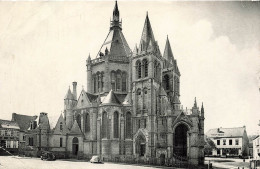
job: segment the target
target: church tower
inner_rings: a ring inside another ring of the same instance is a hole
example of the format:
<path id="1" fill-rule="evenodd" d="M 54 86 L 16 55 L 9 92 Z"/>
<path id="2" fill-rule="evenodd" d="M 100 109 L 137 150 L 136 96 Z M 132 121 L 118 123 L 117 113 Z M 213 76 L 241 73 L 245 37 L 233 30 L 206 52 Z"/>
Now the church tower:
<path id="1" fill-rule="evenodd" d="M 145 152 L 146 156 L 155 156 L 155 146 L 156 142 L 155 133 L 156 128 L 155 124 L 158 107 L 157 104 L 157 99 L 161 82 L 161 71 L 163 62 L 159 47 L 156 40 L 155 40 L 150 21 L 147 13 L 140 41 L 139 48 L 136 47 L 133 53 L 132 60 L 132 75 L 133 89 L 132 93 L 133 103 L 133 111 L 136 117 L 135 120 L 135 125 L 134 132 L 142 131 L 144 135 L 148 135 L 149 140 L 145 140 L 148 142 L 147 149 L 147 151 L 150 146 L 150 150 Z"/>
<path id="2" fill-rule="evenodd" d="M 170 42 L 167 35 L 165 48 L 163 56 L 163 64 L 162 81 L 162 85 L 168 96 L 171 102 L 172 104 L 173 102 L 173 109 L 177 110 L 180 109 L 180 102 L 179 98 L 180 94 L 180 73 L 178 67 L 177 62 L 174 58 L 170 43 Z"/>
<path id="3" fill-rule="evenodd" d="M 128 84 L 130 75 L 129 70 L 130 57 L 132 52 L 128 45 L 128 44 L 122 32 L 122 20 L 120 20 L 120 14 L 117 2 L 116 0 L 112 15 L 112 19 L 110 22 L 110 27 L 109 32 L 96 57 L 96 58 L 91 60 L 90 56 L 88 57 L 87 61 L 87 92 L 94 94 L 99 94 L 102 96 L 107 95 L 112 89 L 115 93 L 122 94 L 127 94 L 129 89 L 130 88 Z"/>
<path id="4" fill-rule="evenodd" d="M 72 129 L 71 128 L 73 124 L 74 119 L 73 118 L 73 110 L 77 103 L 77 97 L 76 90 L 77 82 L 73 82 L 73 94 L 70 89 L 70 87 L 68 90 L 66 95 L 64 99 L 64 112 L 65 122 L 68 128 L 68 129 Z"/>

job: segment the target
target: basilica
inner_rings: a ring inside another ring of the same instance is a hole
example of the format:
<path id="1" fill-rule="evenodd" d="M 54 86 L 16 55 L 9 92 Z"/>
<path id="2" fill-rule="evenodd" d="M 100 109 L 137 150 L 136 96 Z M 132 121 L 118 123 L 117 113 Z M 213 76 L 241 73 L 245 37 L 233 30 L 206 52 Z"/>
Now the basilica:
<path id="1" fill-rule="evenodd" d="M 108 34 L 104 42 L 101 46 L 97 56 L 93 60 L 89 55 L 86 61 L 87 83 L 87 89 L 77 93 L 77 82 L 73 82 L 72 89 L 69 88 L 64 99 L 64 113 L 60 115 L 55 127 L 56 128 L 50 129 L 46 113 L 41 113 L 35 124 L 30 126 L 26 136 L 30 142 L 31 146 L 39 144 L 38 141 L 33 141 L 33 139 L 41 139 L 39 148 L 54 152 L 58 155 L 63 155 L 70 158 L 76 158 L 89 159 L 95 155 L 99 156 L 104 161 L 133 162 L 147 163 L 165 165 L 174 161 L 185 161 L 190 164 L 195 165 L 199 165 L 204 163 L 204 110 L 203 105 L 199 108 L 195 97 L 194 106 L 190 109 L 183 109 L 180 99 L 180 78 L 181 74 L 176 61 L 174 57 L 168 37 L 165 37 L 166 40 L 163 55 L 160 50 L 152 29 L 148 14 L 145 17 L 144 25 L 139 44 L 132 50 L 130 49 L 122 31 L 122 24 L 119 10 L 117 2 L 115 2 Z M 39 133 L 39 127 L 41 132 L 40 136 L 33 138 L 33 133 Z"/>

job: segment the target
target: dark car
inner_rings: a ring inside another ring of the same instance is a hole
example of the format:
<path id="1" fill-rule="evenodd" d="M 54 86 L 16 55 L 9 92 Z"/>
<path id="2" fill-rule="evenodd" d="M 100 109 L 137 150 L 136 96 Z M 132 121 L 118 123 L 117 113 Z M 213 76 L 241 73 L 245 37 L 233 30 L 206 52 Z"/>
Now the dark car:
<path id="1" fill-rule="evenodd" d="M 44 151 L 41 153 L 41 160 L 45 160 L 50 161 L 56 160 L 56 157 L 55 156 L 52 152 Z"/>

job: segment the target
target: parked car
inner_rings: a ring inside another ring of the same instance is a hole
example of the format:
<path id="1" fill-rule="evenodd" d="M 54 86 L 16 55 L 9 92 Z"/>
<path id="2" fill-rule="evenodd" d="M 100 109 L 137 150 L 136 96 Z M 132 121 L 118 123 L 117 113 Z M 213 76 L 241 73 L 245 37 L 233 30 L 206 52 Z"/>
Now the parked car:
<path id="1" fill-rule="evenodd" d="M 56 159 L 55 155 L 51 152 L 47 151 L 43 151 L 41 154 L 41 160 L 45 160 L 50 161 L 56 160 Z"/>
<path id="2" fill-rule="evenodd" d="M 101 160 L 99 156 L 92 156 L 91 160 L 89 161 L 92 163 L 101 163 Z"/>

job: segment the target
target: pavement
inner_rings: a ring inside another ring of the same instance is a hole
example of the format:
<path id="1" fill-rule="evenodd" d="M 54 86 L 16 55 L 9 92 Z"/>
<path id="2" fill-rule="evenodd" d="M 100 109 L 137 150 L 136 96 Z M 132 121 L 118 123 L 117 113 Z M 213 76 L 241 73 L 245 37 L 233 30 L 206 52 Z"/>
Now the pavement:
<path id="1" fill-rule="evenodd" d="M 16 156 L 0 156 L 0 169 L 144 169 L 161 168 L 156 166 L 142 165 L 136 165 L 117 163 L 109 163 L 107 162 L 103 164 L 93 163 L 88 162 L 81 160 L 65 160 L 47 161 L 43 161 L 39 159 L 41 158 L 20 157 Z M 173 167 L 161 167 L 164 168 L 169 168 L 173 169 Z"/>
<path id="2" fill-rule="evenodd" d="M 23 157 L 15 156 L 0 156 L 0 169 L 145 169 L 160 168 L 164 168 L 173 169 L 173 167 L 165 167 L 135 164 L 116 163 L 106 162 L 103 164 L 93 164 L 89 162 L 82 160 L 65 160 L 47 161 L 43 161 L 38 158 Z M 249 168 L 249 160 L 247 159 L 243 163 L 243 159 L 225 158 L 205 158 L 205 164 L 208 164 L 208 162 L 212 163 L 214 169 L 239 169 L 237 168 L 242 169 L 242 168 L 247 169 Z"/>
<path id="3" fill-rule="evenodd" d="M 246 158 L 244 163 L 243 159 L 235 158 L 210 158 L 206 157 L 205 160 L 205 164 L 208 164 L 210 160 L 210 164 L 211 162 L 214 169 L 239 169 L 237 168 L 242 169 L 249 169 L 249 161 L 251 160 L 247 159 Z"/>

